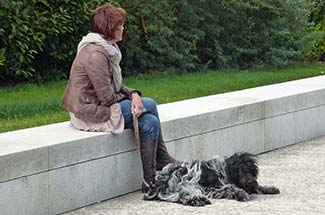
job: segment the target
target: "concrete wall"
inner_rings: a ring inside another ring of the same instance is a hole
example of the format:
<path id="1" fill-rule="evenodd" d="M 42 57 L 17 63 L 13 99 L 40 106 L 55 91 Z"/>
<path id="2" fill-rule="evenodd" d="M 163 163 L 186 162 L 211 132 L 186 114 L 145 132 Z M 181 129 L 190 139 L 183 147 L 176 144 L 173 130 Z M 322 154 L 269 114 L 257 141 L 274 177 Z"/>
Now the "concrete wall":
<path id="1" fill-rule="evenodd" d="M 127 130 L 120 136 L 115 136 L 107 133 L 83 132 L 72 129 L 67 122 L 9 132 L 0 134 L 0 208 L 1 214 L 30 214 L 34 215 L 57 214 L 137 190 L 141 183 L 141 163 L 138 150 L 133 141 L 132 131 Z M 170 103 L 158 106 L 164 134 L 169 151 L 179 160 L 208 159 L 216 155 L 229 155 L 238 151 L 249 151 L 253 153 L 261 153 L 320 136 L 325 135 L 325 76 L 306 79 L 210 96 Z"/>

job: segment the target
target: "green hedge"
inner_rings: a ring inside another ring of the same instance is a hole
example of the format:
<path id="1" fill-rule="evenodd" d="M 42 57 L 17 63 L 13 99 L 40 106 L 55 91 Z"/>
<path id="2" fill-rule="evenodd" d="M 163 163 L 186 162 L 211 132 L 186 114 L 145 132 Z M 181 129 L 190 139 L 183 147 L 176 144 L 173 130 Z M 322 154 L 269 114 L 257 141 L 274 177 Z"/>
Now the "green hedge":
<path id="1" fill-rule="evenodd" d="M 313 9 L 310 17 L 310 21 L 313 27 L 313 32 L 310 36 L 310 38 L 308 41 L 302 48 L 303 53 L 306 59 L 312 61 L 325 61 L 325 2 L 322 0 L 312 0 L 313 4 Z"/>
<path id="2" fill-rule="evenodd" d="M 301 56 L 298 49 L 303 38 L 306 38 L 308 27 L 308 16 L 311 12 L 312 5 L 309 1 L 299 0 L 186 0 L 179 1 L 167 0 L 118 0 L 114 1 L 88 0 L 63 0 L 59 1 L 41 0 L 22 0 L 10 1 L 2 0 L 0 10 L 0 81 L 5 82 L 12 80 L 34 80 L 39 81 L 66 78 L 76 52 L 76 47 L 82 36 L 87 33 L 90 14 L 93 9 L 104 2 L 118 5 L 126 9 L 128 15 L 125 30 L 124 41 L 120 44 L 123 54 L 122 68 L 125 74 L 134 74 L 161 71 L 187 72 L 204 68 L 215 69 L 229 67 L 246 68 L 254 66 L 275 65 L 285 65 L 290 60 L 296 59 Z"/>
<path id="3" fill-rule="evenodd" d="M 61 71 L 67 70 L 75 54 L 76 46 L 82 35 L 87 31 L 90 14 L 92 9 L 105 1 L 95 0 L 90 1 L 80 0 L 62 0 L 58 1 L 44 0 L 21 0 L 13 1 L 9 0 L 7 1 L 1 1 L 0 14 L 0 38 L 1 42 L 0 53 L 0 64 L 1 70 L 0 77 L 2 81 L 34 79 L 35 80 L 51 80 L 59 79 L 66 76 L 66 73 Z"/>

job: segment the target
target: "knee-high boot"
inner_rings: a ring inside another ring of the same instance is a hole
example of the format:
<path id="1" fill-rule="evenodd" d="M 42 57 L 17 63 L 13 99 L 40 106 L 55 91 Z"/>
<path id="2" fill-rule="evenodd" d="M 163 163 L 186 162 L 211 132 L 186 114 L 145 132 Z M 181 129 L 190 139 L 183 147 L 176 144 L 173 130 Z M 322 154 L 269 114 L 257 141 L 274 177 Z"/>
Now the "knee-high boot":
<path id="1" fill-rule="evenodd" d="M 157 157 L 157 169 L 158 171 L 162 170 L 164 166 L 170 163 L 173 163 L 178 161 L 168 153 L 166 146 L 163 139 L 161 129 L 160 130 L 158 138 L 158 142 Z"/>
<path id="2" fill-rule="evenodd" d="M 146 192 L 148 191 L 150 187 L 154 186 L 155 177 L 156 173 L 156 161 L 157 155 L 158 139 L 141 138 L 141 142 L 140 151 L 142 163 L 143 171 L 143 175 L 142 192 Z"/>

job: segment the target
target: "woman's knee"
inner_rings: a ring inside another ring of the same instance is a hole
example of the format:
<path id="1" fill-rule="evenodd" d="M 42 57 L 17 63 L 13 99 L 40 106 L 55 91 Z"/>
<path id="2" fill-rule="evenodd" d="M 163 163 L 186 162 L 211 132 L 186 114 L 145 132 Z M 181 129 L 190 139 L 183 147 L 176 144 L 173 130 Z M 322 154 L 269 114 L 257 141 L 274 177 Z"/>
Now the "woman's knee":
<path id="1" fill-rule="evenodd" d="M 144 137 L 148 138 L 153 139 L 157 138 L 159 134 L 159 119 L 155 116 L 151 114 L 143 114 L 139 119 L 139 131 L 141 136 Z"/>
<path id="2" fill-rule="evenodd" d="M 144 106 L 148 109 L 155 109 L 157 105 L 155 101 L 151 98 L 147 97 L 142 97 L 141 100 L 142 98 L 142 102 Z"/>
<path id="3" fill-rule="evenodd" d="M 148 112 L 156 116 L 157 117 L 158 117 L 157 106 L 156 102 L 151 98 L 147 97 L 143 97 L 142 100 L 143 105 L 146 109 L 146 112 Z"/>

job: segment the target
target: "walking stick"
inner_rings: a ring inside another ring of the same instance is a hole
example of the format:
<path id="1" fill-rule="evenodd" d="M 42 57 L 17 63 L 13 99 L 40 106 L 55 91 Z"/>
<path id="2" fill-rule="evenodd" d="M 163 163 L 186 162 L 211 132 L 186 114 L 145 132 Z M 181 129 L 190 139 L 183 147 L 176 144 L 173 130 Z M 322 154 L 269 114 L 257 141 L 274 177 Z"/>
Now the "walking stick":
<path id="1" fill-rule="evenodd" d="M 133 120 L 134 130 L 134 134 L 135 142 L 136 146 L 140 146 L 140 142 L 139 131 L 138 122 L 138 118 L 135 113 L 131 114 L 133 115 Z"/>

